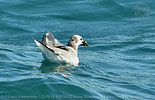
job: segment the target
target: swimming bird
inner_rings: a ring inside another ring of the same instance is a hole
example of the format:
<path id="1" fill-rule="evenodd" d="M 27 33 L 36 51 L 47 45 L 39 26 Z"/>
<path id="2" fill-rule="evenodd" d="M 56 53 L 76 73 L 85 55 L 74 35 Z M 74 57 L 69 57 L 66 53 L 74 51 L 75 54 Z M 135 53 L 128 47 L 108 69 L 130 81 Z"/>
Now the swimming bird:
<path id="1" fill-rule="evenodd" d="M 78 66 L 79 61 L 78 54 L 78 49 L 79 45 L 88 46 L 87 42 L 83 40 L 83 38 L 79 35 L 73 35 L 70 39 L 67 45 L 66 46 L 62 44 L 55 38 L 54 37 L 52 33 L 49 32 L 45 34 L 42 39 L 42 42 L 37 41 L 39 40 L 34 39 L 34 40 L 36 44 L 40 49 L 42 53 L 44 59 L 50 62 L 55 63 L 64 64 L 68 64 L 76 66 Z"/>

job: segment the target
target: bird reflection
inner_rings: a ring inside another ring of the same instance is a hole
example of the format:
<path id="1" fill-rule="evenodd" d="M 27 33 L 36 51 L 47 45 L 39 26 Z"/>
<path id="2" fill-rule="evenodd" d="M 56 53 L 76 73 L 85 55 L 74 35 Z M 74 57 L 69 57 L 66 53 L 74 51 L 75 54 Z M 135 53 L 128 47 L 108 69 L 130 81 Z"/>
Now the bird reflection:
<path id="1" fill-rule="evenodd" d="M 65 65 L 53 63 L 51 63 L 47 61 L 42 61 L 42 63 L 40 67 L 37 69 L 42 73 L 58 73 L 66 77 L 67 76 L 71 74 L 72 69 L 76 68 L 75 67 L 70 65 L 66 65 L 65 63 Z"/>

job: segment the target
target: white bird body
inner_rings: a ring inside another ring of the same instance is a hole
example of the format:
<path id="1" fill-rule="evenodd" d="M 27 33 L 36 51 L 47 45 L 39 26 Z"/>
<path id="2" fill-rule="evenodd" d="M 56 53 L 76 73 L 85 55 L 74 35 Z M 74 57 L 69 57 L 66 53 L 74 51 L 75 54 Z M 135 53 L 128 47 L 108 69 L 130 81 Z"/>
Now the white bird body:
<path id="1" fill-rule="evenodd" d="M 68 44 L 69 45 L 65 46 L 61 44 L 60 44 L 58 40 L 54 38 L 54 36 L 49 33 L 48 33 L 43 36 L 42 42 L 40 42 L 34 39 L 35 42 L 42 52 L 42 54 L 45 60 L 48 60 L 49 62 L 63 64 L 70 64 L 76 66 L 78 65 L 79 61 L 78 55 L 77 54 L 78 50 L 78 46 L 82 44 L 85 44 L 83 45 L 88 46 L 86 42 L 84 42 L 81 36 L 77 35 L 73 35 L 68 43 Z"/>

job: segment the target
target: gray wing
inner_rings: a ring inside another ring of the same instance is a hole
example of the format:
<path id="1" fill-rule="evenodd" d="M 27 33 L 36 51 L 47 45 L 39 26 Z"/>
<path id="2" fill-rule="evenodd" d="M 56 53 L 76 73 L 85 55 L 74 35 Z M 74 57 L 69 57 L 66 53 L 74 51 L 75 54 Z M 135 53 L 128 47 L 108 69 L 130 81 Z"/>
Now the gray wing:
<path id="1" fill-rule="evenodd" d="M 43 43 L 38 41 L 34 39 L 34 40 L 36 44 L 40 49 L 43 55 L 44 59 L 50 62 L 55 63 L 61 63 L 60 60 L 61 58 L 61 61 L 66 62 L 66 59 L 68 59 L 72 58 L 72 56 L 74 57 L 76 55 L 72 55 L 70 54 L 73 52 L 69 52 L 69 48 L 68 48 L 64 46 L 60 46 L 54 47 L 56 46 L 50 47 L 43 44 Z M 59 60 L 58 58 L 59 56 Z"/>
<path id="2" fill-rule="evenodd" d="M 42 43 L 47 46 L 51 46 L 49 47 L 57 45 L 63 45 L 61 44 L 60 43 L 56 38 L 55 39 L 52 33 L 49 32 L 45 34 L 42 39 Z"/>
<path id="3" fill-rule="evenodd" d="M 45 34 L 42 39 L 42 43 L 47 46 L 49 47 L 53 47 L 57 48 L 68 51 L 68 47 L 67 49 L 63 44 L 59 44 L 61 43 L 55 38 L 54 37 L 52 33 L 49 32 Z"/>

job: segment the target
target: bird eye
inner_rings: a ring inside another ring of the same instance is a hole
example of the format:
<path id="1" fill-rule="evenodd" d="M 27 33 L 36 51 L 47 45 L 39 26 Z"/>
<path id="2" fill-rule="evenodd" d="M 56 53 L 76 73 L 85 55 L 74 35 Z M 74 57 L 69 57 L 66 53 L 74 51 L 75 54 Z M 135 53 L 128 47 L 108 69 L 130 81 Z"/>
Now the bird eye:
<path id="1" fill-rule="evenodd" d="M 82 40 L 82 39 L 83 38 L 79 39 Z"/>

